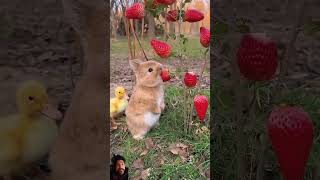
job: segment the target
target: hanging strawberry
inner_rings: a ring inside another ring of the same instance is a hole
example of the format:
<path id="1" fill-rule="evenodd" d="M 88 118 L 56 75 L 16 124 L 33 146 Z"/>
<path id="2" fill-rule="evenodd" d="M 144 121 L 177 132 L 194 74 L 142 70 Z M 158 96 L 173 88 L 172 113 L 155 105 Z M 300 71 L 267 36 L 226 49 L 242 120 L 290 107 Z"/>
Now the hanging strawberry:
<path id="1" fill-rule="evenodd" d="M 197 76 L 192 72 L 186 72 L 184 78 L 184 82 L 187 87 L 192 87 L 196 86 L 197 82 Z"/>
<path id="2" fill-rule="evenodd" d="M 284 179 L 285 180 L 302 180 L 304 176 L 304 171 L 308 158 L 313 140 L 313 126 L 311 121 L 308 115 L 302 108 L 291 106 L 293 107 L 286 106 L 288 107 L 278 107 L 274 109 L 271 113 L 267 123 L 267 127 L 269 138 L 271 141 L 273 149 L 277 157 Z"/>
<path id="3" fill-rule="evenodd" d="M 237 60 L 241 74 L 246 78 L 250 80 L 259 81 L 263 81 L 272 79 L 276 71 L 278 63 L 277 62 L 277 48 L 275 43 L 268 38 L 263 35 L 259 34 L 247 34 L 242 38 L 240 46 L 237 53 Z"/>
<path id="4" fill-rule="evenodd" d="M 204 19 L 204 14 L 201 12 L 195 9 L 189 9 L 185 12 L 184 17 L 184 21 L 191 22 L 196 22 L 200 21 Z"/>
<path id="5" fill-rule="evenodd" d="M 150 42 L 151 45 L 157 54 L 162 58 L 166 58 L 170 56 L 171 52 L 171 46 L 164 42 L 154 39 L 153 38 Z"/>
<path id="6" fill-rule="evenodd" d="M 162 70 L 160 74 L 161 78 L 162 78 L 163 82 L 169 81 L 170 79 L 170 74 L 168 70 L 166 69 L 164 70 Z"/>
<path id="7" fill-rule="evenodd" d="M 144 5 L 141 3 L 134 3 L 132 6 L 126 9 L 125 14 L 126 18 L 131 19 L 142 19 L 144 16 L 145 15 L 144 10 Z"/>
<path id="8" fill-rule="evenodd" d="M 210 42 L 210 32 L 207 28 L 203 27 L 200 27 L 200 43 L 201 43 L 203 47 L 208 47 Z"/>
<path id="9" fill-rule="evenodd" d="M 160 4 L 168 5 L 172 5 L 176 0 L 158 0 L 156 1 Z"/>
<path id="10" fill-rule="evenodd" d="M 173 22 L 177 21 L 178 17 L 177 19 L 177 10 L 172 10 L 168 11 L 168 13 L 166 15 L 166 17 L 167 21 L 172 22 Z"/>
<path id="11" fill-rule="evenodd" d="M 194 102 L 194 106 L 196 110 L 198 116 L 201 122 L 203 122 L 205 117 L 208 106 L 209 105 L 207 97 L 202 95 L 197 95 L 196 97 L 195 95 Z"/>

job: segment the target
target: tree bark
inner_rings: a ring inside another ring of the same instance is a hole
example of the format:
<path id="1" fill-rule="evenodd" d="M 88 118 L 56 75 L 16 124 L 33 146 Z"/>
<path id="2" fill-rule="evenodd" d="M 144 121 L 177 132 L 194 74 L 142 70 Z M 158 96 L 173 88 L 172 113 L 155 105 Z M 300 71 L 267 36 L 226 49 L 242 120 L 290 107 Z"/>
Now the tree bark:
<path id="1" fill-rule="evenodd" d="M 50 154 L 49 162 L 52 172 L 49 179 L 54 180 L 80 180 L 107 179 L 109 156 L 109 125 L 109 120 L 106 121 L 109 106 L 107 102 L 108 96 L 107 92 L 109 88 L 107 83 L 108 56 L 109 42 L 107 39 L 107 30 L 109 25 L 107 20 L 109 16 L 109 6 L 102 0 L 94 0 L 90 1 L 82 0 L 63 0 L 63 3 L 66 16 L 79 36 L 81 40 L 82 47 L 84 51 L 84 59 L 87 65 L 81 78 L 76 85 L 71 102 L 61 126 L 58 138 Z"/>

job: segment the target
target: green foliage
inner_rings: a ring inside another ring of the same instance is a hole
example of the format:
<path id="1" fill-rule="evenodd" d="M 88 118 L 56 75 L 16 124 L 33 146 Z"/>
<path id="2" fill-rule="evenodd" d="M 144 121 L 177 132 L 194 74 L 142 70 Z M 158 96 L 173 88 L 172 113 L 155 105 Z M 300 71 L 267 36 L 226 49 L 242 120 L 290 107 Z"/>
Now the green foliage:
<path id="1" fill-rule="evenodd" d="M 212 29 L 214 30 L 211 32 L 214 32 L 209 35 L 211 35 L 210 40 L 210 42 L 216 42 L 220 40 L 220 39 L 224 37 L 222 36 L 227 33 L 228 33 L 228 25 L 225 23 L 216 19 L 212 22 L 214 22 Z"/>
<path id="2" fill-rule="evenodd" d="M 159 19 L 160 15 L 164 12 L 167 7 L 168 9 L 168 6 L 166 5 L 160 4 L 154 7 L 153 6 L 153 0 L 147 0 L 146 2 L 145 9 L 149 12 L 150 12 L 152 16 L 158 19 Z"/>
<path id="3" fill-rule="evenodd" d="M 309 35 L 313 35 L 318 32 L 320 32 L 320 21 L 310 21 L 304 25 L 303 28 L 305 33 Z"/>
<path id="4" fill-rule="evenodd" d="M 250 26 L 248 24 L 251 22 L 247 19 L 243 18 L 239 18 L 237 19 L 236 20 L 236 32 L 245 33 L 249 33 L 250 31 Z"/>
<path id="5" fill-rule="evenodd" d="M 10 36 L 11 38 L 14 32 L 14 29 L 12 25 L 10 23 L 10 18 L 6 16 L 2 15 L 1 17 L 0 15 L 0 39 L 10 39 Z"/>

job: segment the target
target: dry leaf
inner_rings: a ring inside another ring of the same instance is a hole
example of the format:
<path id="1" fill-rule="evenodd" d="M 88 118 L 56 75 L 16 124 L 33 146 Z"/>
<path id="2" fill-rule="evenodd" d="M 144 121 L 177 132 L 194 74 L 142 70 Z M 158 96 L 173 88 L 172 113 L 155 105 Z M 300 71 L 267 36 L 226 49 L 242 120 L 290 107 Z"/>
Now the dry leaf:
<path id="1" fill-rule="evenodd" d="M 184 161 L 182 162 L 186 162 L 188 159 L 189 154 L 185 148 L 184 150 L 180 150 L 179 153 L 180 158 Z"/>
<path id="2" fill-rule="evenodd" d="M 148 152 L 148 150 L 144 150 L 140 155 L 141 156 L 143 156 L 147 154 Z"/>
<path id="3" fill-rule="evenodd" d="M 177 147 L 183 148 L 184 149 L 188 148 L 188 146 L 182 143 L 177 143 L 176 146 Z"/>
<path id="4" fill-rule="evenodd" d="M 179 153 L 180 148 L 178 146 L 177 148 L 175 144 L 171 144 L 173 145 L 170 145 L 169 150 L 170 152 L 176 155 L 180 154 Z"/>
<path id="5" fill-rule="evenodd" d="M 150 168 L 147 169 L 141 172 L 141 178 L 143 179 L 147 179 L 147 178 L 150 174 Z"/>
<path id="6" fill-rule="evenodd" d="M 186 162 L 188 160 L 189 154 L 187 148 L 188 146 L 184 144 L 180 143 L 176 143 L 178 144 L 174 144 L 170 145 L 169 150 L 172 153 L 176 155 L 179 155 L 180 157 L 183 161 L 184 162 Z"/>
<path id="7" fill-rule="evenodd" d="M 151 138 L 147 138 L 145 141 L 146 147 L 147 149 L 151 149 L 155 147 L 155 146 Z"/>
<path id="8" fill-rule="evenodd" d="M 144 165 L 144 163 L 142 159 L 140 158 L 136 160 L 133 162 L 133 167 L 136 169 L 143 169 Z"/>
<path id="9" fill-rule="evenodd" d="M 160 165 L 164 165 L 165 163 L 164 159 L 161 158 L 160 161 Z"/>
<path id="10" fill-rule="evenodd" d="M 150 174 L 150 170 L 151 170 L 149 167 L 148 169 L 141 171 L 136 171 L 135 175 L 136 173 L 137 175 L 132 179 L 135 180 L 147 180 L 147 178 Z"/>

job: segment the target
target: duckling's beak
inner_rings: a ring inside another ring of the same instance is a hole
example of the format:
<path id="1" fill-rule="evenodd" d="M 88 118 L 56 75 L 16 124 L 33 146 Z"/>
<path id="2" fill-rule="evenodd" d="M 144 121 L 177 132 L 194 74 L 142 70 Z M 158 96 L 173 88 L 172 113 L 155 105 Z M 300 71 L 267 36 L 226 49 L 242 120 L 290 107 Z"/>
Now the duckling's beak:
<path id="1" fill-rule="evenodd" d="M 41 113 L 49 118 L 57 121 L 61 120 L 63 116 L 62 113 L 52 106 L 53 105 L 48 104 L 46 105 L 45 106 L 41 112 Z"/>
<path id="2" fill-rule="evenodd" d="M 125 98 L 127 100 L 129 100 L 129 96 L 125 93 L 124 99 Z"/>

